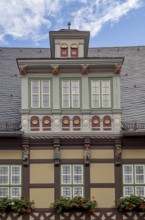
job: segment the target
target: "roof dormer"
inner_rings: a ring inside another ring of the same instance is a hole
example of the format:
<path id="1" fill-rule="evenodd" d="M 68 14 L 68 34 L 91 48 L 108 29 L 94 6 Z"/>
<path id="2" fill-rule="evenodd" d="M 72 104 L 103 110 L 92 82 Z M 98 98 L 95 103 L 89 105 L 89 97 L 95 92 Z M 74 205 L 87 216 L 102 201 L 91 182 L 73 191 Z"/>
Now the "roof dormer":
<path id="1" fill-rule="evenodd" d="M 68 24 L 68 29 L 62 29 L 58 31 L 50 31 L 49 35 L 50 37 L 50 44 L 51 54 L 51 58 L 78 58 L 76 57 L 87 58 L 89 40 L 90 32 L 88 31 L 79 31 L 74 29 L 70 29 L 70 24 Z"/>

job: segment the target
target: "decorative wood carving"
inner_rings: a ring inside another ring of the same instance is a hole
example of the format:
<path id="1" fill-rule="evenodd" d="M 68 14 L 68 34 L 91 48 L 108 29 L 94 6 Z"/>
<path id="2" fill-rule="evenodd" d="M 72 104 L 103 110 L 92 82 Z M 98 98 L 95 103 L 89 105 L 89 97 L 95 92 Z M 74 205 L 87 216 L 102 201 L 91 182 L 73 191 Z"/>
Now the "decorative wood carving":
<path id="1" fill-rule="evenodd" d="M 57 65 L 56 65 L 52 67 L 52 72 L 55 76 L 56 75 L 59 73 L 59 69 Z"/>
<path id="2" fill-rule="evenodd" d="M 29 149 L 29 145 L 22 145 L 22 156 L 23 162 L 23 166 L 29 166 L 29 155 L 30 153 Z"/>
<path id="3" fill-rule="evenodd" d="M 60 139 L 59 138 L 55 138 L 54 141 L 54 162 L 55 166 L 59 166 L 60 164 L 61 159 L 60 150 Z"/>
<path id="4" fill-rule="evenodd" d="M 88 73 L 88 65 L 83 65 L 81 69 L 81 73 L 85 75 L 86 74 Z"/>
<path id="5" fill-rule="evenodd" d="M 115 164 L 116 166 L 120 166 L 121 164 L 121 156 L 122 152 L 121 145 L 121 140 L 120 139 L 116 139 L 115 144 L 115 154 L 114 152 L 115 156 Z"/>
<path id="6" fill-rule="evenodd" d="M 114 73 L 119 74 L 120 74 L 122 66 L 120 64 L 116 64 L 114 71 Z"/>
<path id="7" fill-rule="evenodd" d="M 26 68 L 25 66 L 19 66 L 19 70 L 22 75 L 25 75 L 27 73 Z"/>
<path id="8" fill-rule="evenodd" d="M 91 155 L 90 146 L 90 138 L 89 137 L 85 137 L 84 140 L 84 149 L 85 147 L 84 152 L 84 164 L 88 166 L 89 164 L 90 166 L 90 159 Z"/>

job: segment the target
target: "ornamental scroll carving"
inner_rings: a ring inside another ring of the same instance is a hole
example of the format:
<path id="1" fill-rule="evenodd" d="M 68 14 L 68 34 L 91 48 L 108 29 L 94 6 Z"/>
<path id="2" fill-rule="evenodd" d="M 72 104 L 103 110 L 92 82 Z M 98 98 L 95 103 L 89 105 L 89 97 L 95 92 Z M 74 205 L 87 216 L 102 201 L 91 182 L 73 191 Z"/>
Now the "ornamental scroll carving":
<path id="1" fill-rule="evenodd" d="M 119 74 L 120 74 L 122 66 L 120 64 L 116 64 L 114 71 L 114 73 Z"/>

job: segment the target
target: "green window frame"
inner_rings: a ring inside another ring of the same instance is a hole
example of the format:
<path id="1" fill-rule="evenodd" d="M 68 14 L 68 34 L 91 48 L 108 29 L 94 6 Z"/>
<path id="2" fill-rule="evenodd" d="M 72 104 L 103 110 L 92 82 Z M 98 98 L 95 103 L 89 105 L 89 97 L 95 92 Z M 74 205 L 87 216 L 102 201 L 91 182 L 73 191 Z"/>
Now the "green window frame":
<path id="1" fill-rule="evenodd" d="M 67 164 L 69 165 L 61 165 L 61 196 L 62 196 L 66 198 L 73 198 L 75 196 L 83 196 L 84 194 L 84 166 L 82 165 L 76 165 L 78 164 L 73 165 Z"/>
<path id="2" fill-rule="evenodd" d="M 51 108 L 51 79 L 39 79 L 35 78 L 37 79 L 30 79 L 30 104 L 31 108 L 37 109 L 39 108 L 43 108 L 47 109 Z"/>
<path id="3" fill-rule="evenodd" d="M 21 172 L 22 174 L 21 168 L 22 170 L 21 165 L 0 165 L 0 198 L 20 198 L 21 196 L 22 187 L 22 183 Z"/>
<path id="4" fill-rule="evenodd" d="M 127 165 L 123 165 L 123 196 L 128 196 L 132 195 L 141 196 L 145 196 L 145 164 L 135 164 L 129 165 L 131 164 L 125 164 Z"/>
<path id="5" fill-rule="evenodd" d="M 111 98 L 112 90 L 112 82 L 111 78 L 91 78 L 89 79 L 90 89 L 90 104 L 91 108 L 96 108 L 94 109 L 101 108 L 111 108 L 112 104 L 112 96 Z"/>
<path id="6" fill-rule="evenodd" d="M 80 83 L 80 79 L 76 78 L 62 78 L 61 81 L 61 107 L 65 109 L 69 109 L 71 108 L 76 109 L 80 108 L 81 102 L 80 85 L 81 87 Z"/>

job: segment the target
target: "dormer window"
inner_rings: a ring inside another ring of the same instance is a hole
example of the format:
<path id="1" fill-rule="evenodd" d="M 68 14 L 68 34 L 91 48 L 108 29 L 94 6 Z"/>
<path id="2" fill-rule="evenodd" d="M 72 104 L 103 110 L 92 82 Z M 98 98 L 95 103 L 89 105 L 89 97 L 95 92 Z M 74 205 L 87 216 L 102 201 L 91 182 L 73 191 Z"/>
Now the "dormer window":
<path id="1" fill-rule="evenodd" d="M 68 45 L 64 43 L 62 44 L 61 45 L 61 57 L 68 57 Z"/>
<path id="2" fill-rule="evenodd" d="M 71 57 L 78 57 L 78 45 L 76 44 L 71 44 Z"/>

